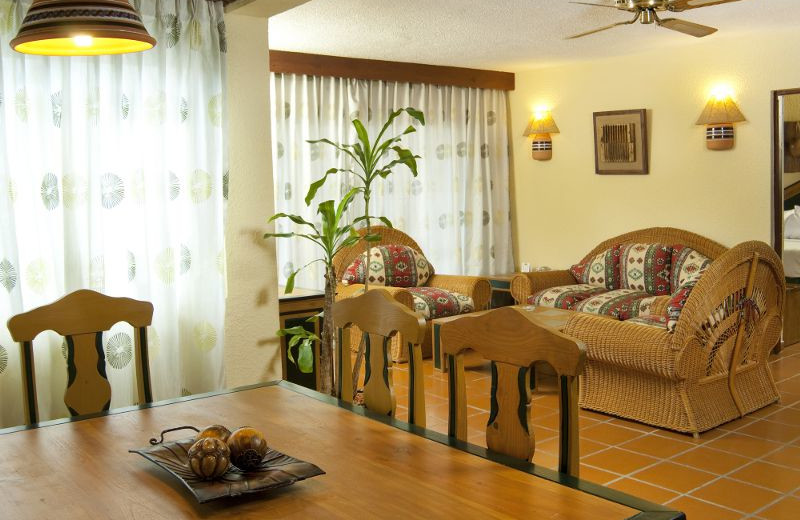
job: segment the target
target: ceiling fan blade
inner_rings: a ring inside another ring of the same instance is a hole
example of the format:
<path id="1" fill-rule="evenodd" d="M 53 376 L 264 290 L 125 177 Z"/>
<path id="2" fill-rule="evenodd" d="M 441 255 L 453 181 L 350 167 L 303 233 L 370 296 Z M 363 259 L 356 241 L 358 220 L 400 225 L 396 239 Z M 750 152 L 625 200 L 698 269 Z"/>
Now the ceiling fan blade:
<path id="1" fill-rule="evenodd" d="M 740 0 L 673 0 L 669 5 L 667 9 L 670 11 L 680 12 L 686 10 L 732 2 Z"/>
<path id="2" fill-rule="evenodd" d="M 717 32 L 717 28 L 706 26 L 683 20 L 669 18 L 659 20 L 658 25 L 662 27 L 699 38 L 704 37 Z"/>
<path id="3" fill-rule="evenodd" d="M 571 1 L 568 3 L 576 4 L 592 6 L 597 7 L 602 7 L 616 9 L 618 8 L 614 5 L 612 5 L 593 3 L 577 1 Z"/>
<path id="4" fill-rule="evenodd" d="M 610 29 L 620 26 L 625 25 L 629 25 L 634 23 L 640 19 L 641 13 L 637 11 L 635 16 L 631 21 L 620 22 L 607 26 L 580 33 L 566 37 L 565 39 L 575 39 L 593 34 Z"/>

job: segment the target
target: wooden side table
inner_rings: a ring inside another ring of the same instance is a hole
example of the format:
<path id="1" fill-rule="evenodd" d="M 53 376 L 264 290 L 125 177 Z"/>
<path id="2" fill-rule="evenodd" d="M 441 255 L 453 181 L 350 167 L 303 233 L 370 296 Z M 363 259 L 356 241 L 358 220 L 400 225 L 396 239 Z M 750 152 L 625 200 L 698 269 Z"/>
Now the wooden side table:
<path id="1" fill-rule="evenodd" d="M 308 322 L 307 319 L 322 312 L 324 304 L 324 291 L 295 288 L 291 294 L 285 294 L 285 289 L 282 285 L 279 289 L 279 316 L 280 328 L 284 329 L 296 326 L 300 326 L 321 336 L 322 318 L 316 322 Z M 290 337 L 284 336 L 281 341 L 282 378 L 315 391 L 319 388 L 319 345 L 316 341 L 313 347 L 314 351 L 313 366 L 312 372 L 307 374 L 300 371 L 296 364 L 288 360 L 287 353 L 287 348 Z"/>
<path id="2" fill-rule="evenodd" d="M 783 346 L 789 346 L 800 342 L 800 284 L 787 283 L 784 314 L 783 333 Z"/>
<path id="3" fill-rule="evenodd" d="M 510 287 L 512 278 L 519 273 L 509 273 L 507 274 L 490 275 L 486 277 L 489 281 L 492 291 L 490 301 L 490 309 L 513 305 L 515 303 L 511 293 Z"/>

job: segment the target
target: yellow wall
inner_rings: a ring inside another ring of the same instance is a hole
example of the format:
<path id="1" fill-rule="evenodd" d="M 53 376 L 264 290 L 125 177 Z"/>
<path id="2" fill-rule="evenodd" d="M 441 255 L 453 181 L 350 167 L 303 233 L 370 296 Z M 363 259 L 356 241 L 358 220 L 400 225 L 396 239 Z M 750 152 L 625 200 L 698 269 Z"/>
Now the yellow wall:
<path id="1" fill-rule="evenodd" d="M 510 99 L 514 156 L 512 197 L 516 266 L 522 262 L 559 268 L 573 264 L 603 239 L 628 231 L 649 226 L 672 226 L 691 230 L 730 246 L 747 239 L 771 240 L 771 90 L 800 87 L 800 71 L 789 52 L 800 44 L 798 31 L 772 31 L 736 37 L 714 36 L 682 46 L 639 55 L 582 62 L 562 66 L 516 73 L 516 88 Z M 594 173 L 592 112 L 599 111 L 648 108 L 650 144 L 650 175 L 639 176 L 601 176 Z M 749 121 L 736 126 L 737 143 L 732 151 L 716 152 L 705 148 L 704 127 L 694 125 L 707 100 L 710 89 L 720 81 L 732 85 L 737 103 Z M 553 159 L 547 163 L 530 158 L 530 140 L 521 136 L 534 107 L 548 105 L 562 133 L 553 136 Z"/>

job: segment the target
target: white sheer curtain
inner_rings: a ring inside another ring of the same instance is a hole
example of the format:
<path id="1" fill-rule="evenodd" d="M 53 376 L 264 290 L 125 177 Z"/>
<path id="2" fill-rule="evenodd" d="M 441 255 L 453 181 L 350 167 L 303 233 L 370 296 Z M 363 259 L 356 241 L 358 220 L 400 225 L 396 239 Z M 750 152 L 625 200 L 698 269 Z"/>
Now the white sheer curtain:
<path id="1" fill-rule="evenodd" d="M 506 91 L 283 74 L 272 74 L 272 135 L 276 211 L 297 214 L 318 221 L 313 209 L 319 201 L 339 198 L 350 189 L 354 179 L 343 174 L 330 179 L 310 207 L 306 207 L 304 199 L 308 186 L 329 168 L 345 166 L 345 158 L 326 145 L 306 143 L 310 139 L 327 138 L 335 142 L 354 143 L 356 138 L 350 120 L 360 118 L 374 138 L 392 110 L 411 106 L 424 112 L 427 124 L 404 138 L 405 144 L 420 157 L 418 178 L 413 178 L 405 167 L 399 168 L 388 179 L 379 181 L 371 203 L 371 213 L 388 217 L 396 227 L 415 239 L 439 274 L 490 274 L 513 269 L 509 205 L 509 147 Z M 318 252 L 303 240 L 278 240 L 278 277 L 284 282 L 290 272 L 318 256 Z M 320 288 L 323 284 L 323 270 L 319 267 L 304 272 L 296 281 L 299 287 Z M 394 123 L 394 132 L 399 133 L 411 123 L 405 114 Z M 353 206 L 354 215 L 361 214 L 363 205 Z"/>
<path id="2" fill-rule="evenodd" d="M 223 385 L 224 251 L 223 219 L 227 174 L 227 158 L 224 127 L 225 39 L 222 3 L 199 0 L 144 0 L 138 3 L 146 26 L 159 43 L 152 51 L 122 56 L 59 58 L 23 56 L 8 47 L 29 1 L 0 0 L 0 325 L 0 427 L 23 422 L 18 345 L 12 341 L 4 323 L 12 315 L 53 301 L 81 287 L 151 301 L 155 308 L 153 327 L 149 331 L 153 391 L 156 400 L 219 388 Z M 35 361 L 41 420 L 68 415 L 62 400 L 67 377 L 60 336 L 44 332 L 35 343 Z M 128 405 L 136 400 L 132 327 L 120 323 L 104 336 L 108 375 L 112 386 L 112 407 Z"/>

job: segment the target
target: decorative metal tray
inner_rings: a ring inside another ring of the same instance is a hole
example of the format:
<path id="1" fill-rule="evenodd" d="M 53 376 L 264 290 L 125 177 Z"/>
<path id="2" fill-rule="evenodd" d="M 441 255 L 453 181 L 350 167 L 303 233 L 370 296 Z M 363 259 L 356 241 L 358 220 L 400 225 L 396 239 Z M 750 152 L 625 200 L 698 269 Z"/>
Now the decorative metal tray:
<path id="1" fill-rule="evenodd" d="M 306 479 L 326 473 L 315 465 L 292 457 L 270 448 L 258 468 L 252 471 L 244 472 L 233 466 L 220 478 L 213 480 L 203 480 L 194 475 L 188 465 L 188 451 L 194 442 L 194 437 L 175 441 L 168 441 L 144 448 L 128 450 L 132 453 L 137 453 L 178 478 L 192 493 L 199 502 L 203 503 L 224 497 L 232 497 L 284 487 Z"/>

